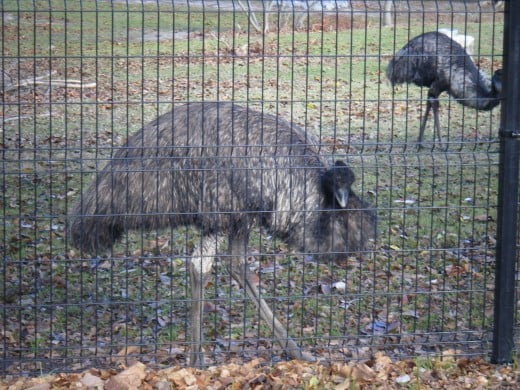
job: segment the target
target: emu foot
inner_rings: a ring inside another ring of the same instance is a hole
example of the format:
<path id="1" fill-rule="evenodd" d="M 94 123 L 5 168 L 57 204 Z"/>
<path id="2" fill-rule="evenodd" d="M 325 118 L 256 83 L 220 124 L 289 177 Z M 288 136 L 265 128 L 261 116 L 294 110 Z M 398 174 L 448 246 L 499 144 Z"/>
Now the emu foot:
<path id="1" fill-rule="evenodd" d="M 426 145 L 427 145 L 429 150 L 432 151 L 435 149 L 443 151 L 448 151 L 448 143 L 446 143 L 446 144 L 441 141 L 437 142 L 427 142 Z M 426 149 L 426 147 L 422 141 L 418 141 L 416 145 L 417 149 L 418 152 Z"/>
<path id="2" fill-rule="evenodd" d="M 302 351 L 302 350 L 291 337 L 287 341 L 287 345 L 284 347 L 285 351 L 289 357 L 296 360 L 300 360 L 310 362 L 314 362 L 318 360 L 311 354 L 307 352 Z"/>
<path id="3" fill-rule="evenodd" d="M 307 352 L 303 352 L 302 350 L 297 350 L 299 351 L 288 351 L 289 355 L 294 359 L 303 361 L 312 362 L 316 362 L 317 360 L 318 359 L 311 354 Z"/>

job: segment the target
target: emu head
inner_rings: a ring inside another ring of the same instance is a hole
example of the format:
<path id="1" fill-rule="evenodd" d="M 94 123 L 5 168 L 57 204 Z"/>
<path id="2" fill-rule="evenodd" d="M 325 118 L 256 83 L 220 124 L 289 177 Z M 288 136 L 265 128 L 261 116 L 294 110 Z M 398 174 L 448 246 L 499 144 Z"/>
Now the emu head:
<path id="1" fill-rule="evenodd" d="M 491 81 L 492 87 L 497 94 L 497 95 L 501 93 L 502 91 L 502 69 L 499 69 L 494 72 L 494 73 Z"/>
<path id="2" fill-rule="evenodd" d="M 355 175 L 343 161 L 337 161 L 335 162 L 334 166 L 330 168 L 322 175 L 321 179 L 322 189 L 325 196 L 326 203 L 328 207 L 337 208 L 336 205 L 340 208 L 346 208 L 349 200 L 349 196 L 351 192 L 351 186 L 355 179 Z"/>
<path id="3" fill-rule="evenodd" d="M 377 221 L 376 215 L 369 205 L 362 200 L 352 191 L 351 186 L 355 180 L 355 176 L 351 169 L 342 161 L 336 161 L 334 165 L 321 175 L 322 190 L 325 198 L 326 208 L 320 213 L 319 234 L 321 238 L 318 251 L 324 253 L 329 257 L 337 259 L 344 257 L 346 252 L 358 252 L 364 250 L 368 241 L 375 238 Z"/>

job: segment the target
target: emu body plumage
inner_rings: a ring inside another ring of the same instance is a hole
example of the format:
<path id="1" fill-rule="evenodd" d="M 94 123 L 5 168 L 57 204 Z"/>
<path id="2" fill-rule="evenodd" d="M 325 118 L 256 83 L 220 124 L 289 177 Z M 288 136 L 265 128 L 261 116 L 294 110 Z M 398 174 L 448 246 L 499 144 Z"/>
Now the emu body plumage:
<path id="1" fill-rule="evenodd" d="M 111 160 L 77 202 L 71 213 L 70 232 L 75 245 L 91 255 L 107 249 L 127 230 L 194 225 L 202 232 L 201 242 L 194 250 L 190 260 L 190 279 L 192 295 L 190 364 L 203 365 L 202 334 L 203 290 L 220 245 L 227 241 L 230 273 L 243 287 L 259 308 L 260 315 L 272 329 L 280 344 L 295 358 L 312 360 L 312 356 L 303 353 L 271 311 L 251 280 L 245 260 L 249 234 L 255 226 L 264 226 L 304 253 L 315 255 L 326 253 L 329 258 L 345 256 L 347 252 L 363 250 L 368 239 L 375 236 L 375 215 L 364 202 L 353 193 L 350 187 L 354 179 L 352 171 L 342 162 L 330 167 L 320 155 L 318 145 L 300 128 L 279 118 L 229 103 L 189 103 L 161 116 L 130 137 L 124 146 L 118 149 Z"/>
<path id="2" fill-rule="evenodd" d="M 433 110 L 434 120 L 434 129 L 439 141 L 441 141 L 438 113 L 439 105 L 438 97 L 442 92 L 446 92 L 462 105 L 474 108 L 478 110 L 490 110 L 498 105 L 500 101 L 499 97 L 501 90 L 501 70 L 496 71 L 491 81 L 483 75 L 461 45 L 443 33 L 437 32 L 428 32 L 415 37 L 396 53 L 387 67 L 386 74 L 392 85 L 407 83 L 412 83 L 420 87 L 429 87 L 428 94 L 427 107 L 421 122 L 418 140 L 418 146 L 422 146 L 425 127 L 430 110 Z"/>

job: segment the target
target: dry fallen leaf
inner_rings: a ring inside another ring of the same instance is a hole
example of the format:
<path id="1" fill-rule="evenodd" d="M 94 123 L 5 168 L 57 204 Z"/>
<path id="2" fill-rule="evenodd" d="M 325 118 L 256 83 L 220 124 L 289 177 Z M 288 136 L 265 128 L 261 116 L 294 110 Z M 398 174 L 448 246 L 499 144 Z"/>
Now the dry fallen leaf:
<path id="1" fill-rule="evenodd" d="M 357 381 L 362 382 L 369 382 L 376 377 L 376 374 L 374 370 L 363 363 L 356 365 L 353 369 L 352 373 L 352 377 Z"/>
<path id="2" fill-rule="evenodd" d="M 480 358 L 454 358 L 462 352 L 448 349 L 442 358 L 432 358 L 426 367 L 419 367 L 415 359 L 395 361 L 381 352 L 375 354 L 372 360 L 364 362 L 334 363 L 329 366 L 316 363 L 295 361 L 281 362 L 275 365 L 267 364 L 263 359 L 256 359 L 244 364 L 232 363 L 220 366 L 213 366 L 205 370 L 186 367 L 174 366 L 161 370 L 153 370 L 140 363 L 134 365 L 118 373 L 112 370 L 101 370 L 91 369 L 82 374 L 56 374 L 52 376 L 33 378 L 11 376 L 10 379 L 0 379 L 0 388 L 24 389 L 77 388 L 89 387 L 95 389 L 123 389 L 138 388 L 159 390 L 173 388 L 191 389 L 202 388 L 321 388 L 350 389 L 353 385 L 374 388 L 399 388 L 404 385 L 409 387 L 458 389 L 459 388 L 512 388 L 516 386 L 520 377 L 520 370 L 510 365 L 494 366 Z"/>
<path id="3" fill-rule="evenodd" d="M 106 382 L 105 386 L 105 390 L 116 390 L 135 389 L 141 387 L 143 379 L 147 376 L 145 371 L 146 367 L 143 363 L 138 362 L 116 375 L 112 377 Z"/>
<path id="4" fill-rule="evenodd" d="M 103 389 L 104 383 L 104 381 L 99 377 L 94 375 L 89 372 L 88 372 L 81 378 L 80 382 L 85 386 L 91 389 Z"/>

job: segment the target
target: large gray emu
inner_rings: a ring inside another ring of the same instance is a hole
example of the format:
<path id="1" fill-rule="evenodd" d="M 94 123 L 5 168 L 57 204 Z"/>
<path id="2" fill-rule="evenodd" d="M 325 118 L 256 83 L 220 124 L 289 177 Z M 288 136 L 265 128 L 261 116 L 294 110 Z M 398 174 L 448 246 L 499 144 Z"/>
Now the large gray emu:
<path id="1" fill-rule="evenodd" d="M 190 283 L 192 296 L 190 365 L 204 365 L 202 326 L 204 289 L 220 245 L 227 239 L 228 259 L 227 266 L 232 277 L 237 280 L 257 306 L 261 317 L 271 328 L 277 340 L 292 358 L 314 360 L 310 354 L 303 353 L 261 297 L 255 282 L 251 279 L 245 259 L 250 231 L 255 226 L 264 226 L 306 254 L 313 255 L 323 254 L 329 259 L 343 257 L 349 252 L 363 250 L 368 239 L 375 236 L 375 214 L 350 188 L 354 178 L 350 169 L 340 161 L 330 168 L 319 154 L 317 146 L 302 129 L 277 117 L 229 103 L 189 103 L 161 116 L 130 137 L 124 146 L 116 151 L 113 157 L 78 201 L 71 212 L 70 231 L 73 243 L 87 253 L 94 254 L 107 249 L 128 229 L 170 227 L 192 225 L 201 230 L 202 238 L 194 249 L 189 263 Z"/>
<path id="2" fill-rule="evenodd" d="M 420 87 L 429 87 L 426 110 L 421 121 L 418 143 L 418 148 L 422 147 L 424 132 L 430 110 L 433 110 L 434 120 L 434 130 L 441 144 L 441 139 L 438 113 L 439 105 L 439 95 L 445 91 L 462 105 L 475 108 L 479 110 L 490 110 L 499 104 L 499 97 L 501 90 L 501 69 L 497 70 L 493 76 L 491 82 L 482 74 L 461 45 L 443 33 L 437 32 L 427 32 L 412 39 L 401 49 L 394 56 L 387 67 L 386 74 L 392 85 L 404 83 L 413 83 Z"/>

